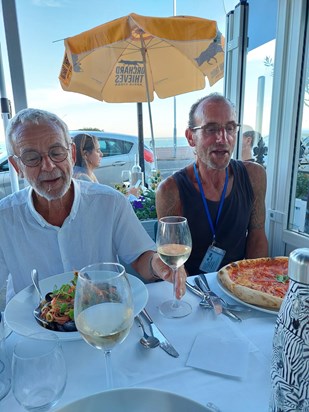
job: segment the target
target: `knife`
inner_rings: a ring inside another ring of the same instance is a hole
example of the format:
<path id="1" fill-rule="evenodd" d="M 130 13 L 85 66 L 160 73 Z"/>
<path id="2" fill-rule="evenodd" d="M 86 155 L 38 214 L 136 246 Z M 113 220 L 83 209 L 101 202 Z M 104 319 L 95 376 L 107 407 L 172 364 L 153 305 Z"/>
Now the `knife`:
<path id="1" fill-rule="evenodd" d="M 226 316 L 231 318 L 232 320 L 240 322 L 242 321 L 242 319 L 232 312 L 224 307 L 222 307 L 222 314 L 224 314 Z M 202 298 L 203 298 L 205 294 L 195 286 L 191 285 L 190 283 L 186 281 L 186 285 L 189 290 L 193 293 Z"/>
<path id="2" fill-rule="evenodd" d="M 155 337 L 160 340 L 160 344 L 159 346 L 166 352 L 170 355 L 174 357 L 178 357 L 180 355 L 179 354 L 159 329 L 154 323 L 153 321 L 146 310 L 147 309 L 143 309 L 142 313 L 147 320 L 149 324 L 152 333 L 154 337 Z"/>
<path id="3" fill-rule="evenodd" d="M 205 290 L 209 293 L 211 297 L 215 298 L 215 297 L 219 299 L 222 306 L 222 303 L 220 297 L 218 296 L 212 291 L 211 290 L 208 283 L 206 275 L 203 273 L 199 276 L 201 283 L 204 287 L 202 290 L 204 291 Z M 224 314 L 232 319 L 240 322 L 243 320 L 239 317 L 233 312 L 228 309 L 223 307 L 223 314 Z"/>
<path id="4" fill-rule="evenodd" d="M 200 277 L 196 277 L 194 280 L 197 286 L 206 296 L 210 302 L 213 308 L 216 315 L 218 315 L 222 313 L 222 305 L 221 301 L 219 297 L 215 295 L 210 293 L 210 292 L 201 280 L 201 278 Z"/>

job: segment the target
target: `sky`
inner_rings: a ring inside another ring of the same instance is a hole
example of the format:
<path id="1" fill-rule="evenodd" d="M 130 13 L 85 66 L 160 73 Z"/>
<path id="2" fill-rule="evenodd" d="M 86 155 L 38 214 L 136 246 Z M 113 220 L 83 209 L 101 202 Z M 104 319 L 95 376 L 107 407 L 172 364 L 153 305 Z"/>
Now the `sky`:
<path id="1" fill-rule="evenodd" d="M 69 129 L 74 129 L 90 127 L 112 132 L 132 134 L 137 136 L 137 108 L 135 103 L 112 103 L 100 102 L 92 98 L 80 94 L 62 91 L 58 78 L 64 54 L 64 46 L 63 39 L 77 34 L 109 21 L 126 15 L 132 12 L 148 16 L 168 17 L 173 15 L 175 6 L 177 15 L 188 15 L 217 20 L 219 30 L 224 34 L 226 14 L 239 2 L 234 0 L 130 0 L 114 2 L 105 0 L 15 0 L 16 6 L 28 107 L 34 107 L 48 110 L 57 114 L 68 124 Z M 173 136 L 174 122 L 174 98 L 160 99 L 156 97 L 151 104 L 154 134 L 155 137 L 162 137 Z M 223 79 L 210 88 L 206 78 L 206 86 L 204 90 L 184 94 L 176 97 L 176 122 L 177 136 L 184 136 L 190 106 L 199 98 L 213 91 L 223 92 Z M 14 105 L 2 14 L 0 12 L 0 40 L 6 95 L 12 103 L 14 112 Z M 143 102 L 143 114 L 144 134 L 145 138 L 150 137 L 149 116 L 147 104 Z M 0 134 L 0 140 L 4 140 L 3 126 L 1 123 Z"/>

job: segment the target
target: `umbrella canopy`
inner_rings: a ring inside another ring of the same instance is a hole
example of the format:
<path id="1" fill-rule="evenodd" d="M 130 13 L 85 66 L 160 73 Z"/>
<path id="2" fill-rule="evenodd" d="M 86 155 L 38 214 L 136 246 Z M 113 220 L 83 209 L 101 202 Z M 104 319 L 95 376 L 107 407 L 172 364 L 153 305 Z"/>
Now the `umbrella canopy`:
<path id="1" fill-rule="evenodd" d="M 161 99 L 205 88 L 205 75 L 211 86 L 223 77 L 224 59 L 224 38 L 218 30 L 216 21 L 187 16 L 175 16 L 166 18 L 141 16 L 133 13 L 127 16 L 119 18 L 64 40 L 65 46 L 65 54 L 59 78 L 62 88 L 66 91 L 78 92 L 102 101 L 111 102 L 149 102 L 154 99 L 154 91 Z M 151 114 L 150 114 L 152 141 L 154 148 Z"/>

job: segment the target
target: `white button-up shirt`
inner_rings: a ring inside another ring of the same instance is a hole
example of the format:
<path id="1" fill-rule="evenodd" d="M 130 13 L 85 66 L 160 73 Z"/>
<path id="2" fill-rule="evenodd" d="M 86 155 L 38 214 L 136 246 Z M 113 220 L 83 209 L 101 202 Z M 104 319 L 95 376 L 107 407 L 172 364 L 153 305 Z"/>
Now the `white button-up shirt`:
<path id="1" fill-rule="evenodd" d="M 73 179 L 74 187 L 74 200 L 71 212 L 61 227 L 51 225 L 34 209 L 32 198 L 32 188 L 28 187 L 7 197 L 0 201 L 0 288 L 9 275 L 9 281 L 7 295 L 8 299 L 31 283 L 30 273 L 33 268 L 37 269 L 40 279 L 67 271 L 78 270 L 90 264 L 101 262 L 116 262 L 120 258 L 126 263 L 131 263 L 147 250 L 155 250 L 155 244 L 146 232 L 136 216 L 131 205 L 123 195 L 108 186 L 80 181 Z"/>

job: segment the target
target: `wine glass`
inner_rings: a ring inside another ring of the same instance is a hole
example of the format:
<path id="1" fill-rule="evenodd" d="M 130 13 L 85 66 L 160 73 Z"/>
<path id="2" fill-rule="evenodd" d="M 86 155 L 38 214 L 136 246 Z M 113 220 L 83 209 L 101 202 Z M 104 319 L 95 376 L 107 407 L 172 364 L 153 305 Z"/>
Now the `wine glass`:
<path id="1" fill-rule="evenodd" d="M 12 363 L 12 390 L 15 397 L 19 404 L 27 410 L 43 412 L 48 410 L 55 405 L 62 395 L 66 385 L 67 375 L 66 366 L 59 339 L 53 332 L 39 332 L 28 336 L 17 343 L 14 348 Z"/>
<path id="2" fill-rule="evenodd" d="M 128 189 L 130 185 L 131 177 L 131 171 L 129 170 L 123 170 L 121 173 L 122 182 L 125 186 Z"/>
<path id="3" fill-rule="evenodd" d="M 190 255 L 192 247 L 192 240 L 186 217 L 176 216 L 167 217 L 161 218 L 158 223 L 157 236 L 156 241 L 157 247 L 157 251 L 162 261 L 167 265 L 173 269 L 173 290 L 174 296 L 173 300 L 169 300 L 161 304 L 159 308 L 160 312 L 166 317 L 171 318 L 177 318 L 186 316 L 191 313 L 192 308 L 190 304 L 182 300 L 176 299 L 176 292 L 178 281 L 178 268 L 186 262 Z"/>
<path id="4" fill-rule="evenodd" d="M 74 309 L 74 316 L 77 329 L 88 344 L 104 351 L 106 364 L 106 369 L 107 389 L 113 388 L 113 379 L 111 365 L 111 351 L 114 346 L 124 341 L 128 334 L 133 323 L 134 316 L 133 303 L 131 289 L 124 267 L 117 263 L 99 263 L 87 266 L 80 271 L 78 277 L 75 294 Z"/>

